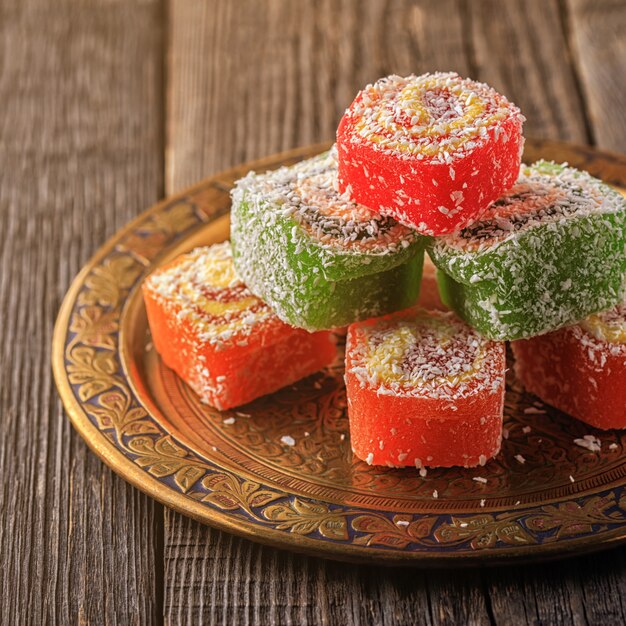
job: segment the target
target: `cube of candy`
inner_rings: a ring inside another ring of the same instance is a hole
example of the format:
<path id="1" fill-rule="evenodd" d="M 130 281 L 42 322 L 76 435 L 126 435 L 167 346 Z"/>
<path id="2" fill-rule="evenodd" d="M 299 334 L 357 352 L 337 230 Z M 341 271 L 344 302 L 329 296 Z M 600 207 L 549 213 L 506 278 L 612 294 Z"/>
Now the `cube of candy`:
<path id="1" fill-rule="evenodd" d="M 332 152 L 262 175 L 250 174 L 238 182 L 233 192 L 231 235 L 236 269 L 250 290 L 270 305 L 281 319 L 290 324 L 310 330 L 327 329 L 344 326 L 354 321 L 405 308 L 417 301 L 423 260 L 424 238 L 389 217 L 382 217 L 370 209 L 353 203 L 336 191 L 336 160 Z"/>
<path id="2" fill-rule="evenodd" d="M 336 355 L 335 340 L 330 332 L 309 333 L 286 325 L 275 316 L 270 308 L 248 290 L 238 277 L 233 266 L 230 244 L 228 242 L 194 250 L 151 274 L 144 283 L 143 292 L 147 315 L 154 345 L 166 365 L 172 369 L 207 403 L 219 409 L 225 409 L 246 403 L 296 381 L 324 367 L 333 361 Z"/>
<path id="3" fill-rule="evenodd" d="M 503 343 L 486 341 L 451 312 L 430 312 L 417 307 L 384 317 L 351 325 L 348 331 L 346 353 L 346 380 L 352 449 L 358 458 L 370 464 L 395 467 L 408 466 L 476 466 L 495 456 L 500 449 L 505 385 L 505 348 Z"/>
<path id="4" fill-rule="evenodd" d="M 592 313 L 613 307 L 621 301 L 625 290 L 626 255 L 626 201 L 621 195 L 587 173 L 562 165 L 540 161 L 532 166 L 524 167 L 517 183 L 478 220 L 457 233 L 430 241 L 429 254 L 439 269 L 439 283 L 443 302 L 486 337 L 497 340 L 524 338 L 544 333 L 578 321 Z"/>
<path id="5" fill-rule="evenodd" d="M 512 348 L 515 359 L 515 371 L 518 378 L 526 388 L 545 402 L 592 426 L 603 429 L 626 428 L 626 304 L 622 304 L 606 312 L 590 316 L 578 324 L 535 338 L 513 342 Z"/>
<path id="6" fill-rule="evenodd" d="M 390 215 L 428 236 L 454 232 L 476 218 L 514 182 L 518 176 L 523 146 L 522 126 L 524 119 L 518 108 L 487 85 L 460 78 L 456 73 L 437 73 L 406 77 L 388 76 L 362 90 L 343 116 L 337 132 L 340 192 L 347 191 L 354 200 Z"/>

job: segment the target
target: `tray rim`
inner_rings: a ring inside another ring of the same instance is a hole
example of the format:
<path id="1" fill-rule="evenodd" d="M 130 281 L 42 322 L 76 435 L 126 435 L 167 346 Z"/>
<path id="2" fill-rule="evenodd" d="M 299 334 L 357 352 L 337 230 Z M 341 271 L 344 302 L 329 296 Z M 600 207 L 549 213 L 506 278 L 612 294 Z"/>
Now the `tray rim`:
<path id="1" fill-rule="evenodd" d="M 331 142 L 323 142 L 278 153 L 221 171 L 154 204 L 126 224 L 102 244 L 77 274 L 63 299 L 54 327 L 51 359 L 55 383 L 72 425 L 93 452 L 113 471 L 139 490 L 166 506 L 207 525 L 270 546 L 312 556 L 351 562 L 434 567 L 455 567 L 482 564 L 516 564 L 578 555 L 597 551 L 626 542 L 626 526 L 601 533 L 597 538 L 592 535 L 553 543 L 476 551 L 468 554 L 450 552 L 394 551 L 368 546 L 366 551 L 363 547 L 311 538 L 305 535 L 281 532 L 273 528 L 262 528 L 250 521 L 236 518 L 228 513 L 209 508 L 163 483 L 139 466 L 104 435 L 91 421 L 74 393 L 65 368 L 65 349 L 71 314 L 79 292 L 91 270 L 128 234 L 149 216 L 207 186 L 208 181 L 220 182 L 238 169 L 252 170 L 265 168 L 279 161 L 294 160 L 329 148 Z M 626 185 L 626 157 L 620 154 L 596 149 L 592 147 L 559 141 L 526 139 L 538 152 L 544 145 L 556 149 L 573 150 L 612 161 L 624 170 L 624 180 L 610 180 L 606 182 Z M 516 510 L 521 512 L 535 505 L 527 505 Z M 603 486 L 588 495 L 608 489 Z M 625 480 L 616 486 L 626 486 Z"/>

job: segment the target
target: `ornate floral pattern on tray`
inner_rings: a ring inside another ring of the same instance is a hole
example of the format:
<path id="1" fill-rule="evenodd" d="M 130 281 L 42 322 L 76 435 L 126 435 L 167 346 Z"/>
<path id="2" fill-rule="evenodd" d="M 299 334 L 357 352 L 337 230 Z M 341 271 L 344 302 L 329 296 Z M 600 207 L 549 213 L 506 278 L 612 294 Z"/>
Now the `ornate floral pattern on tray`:
<path id="1" fill-rule="evenodd" d="M 332 368 L 238 410 L 220 412 L 200 403 L 195 395 L 161 362 L 151 346 L 139 286 L 153 267 L 195 246 L 228 238 L 229 190 L 234 180 L 250 169 L 261 170 L 296 161 L 320 151 L 325 146 L 314 146 L 269 158 L 222 173 L 148 210 L 101 248 L 76 279 L 63 304 L 54 333 L 53 362 L 57 386 L 74 426 L 99 456 L 128 481 L 165 504 L 208 524 L 266 543 L 318 555 L 343 559 L 432 564 L 525 559 L 594 549 L 626 539 L 626 434 L 614 431 L 599 433 L 526 395 L 511 375 L 508 383 L 504 423 L 508 434 L 498 459 L 479 469 L 430 470 L 424 478 L 417 471 L 374 468 L 354 459 L 350 450 L 341 354 Z M 524 160 L 544 158 L 570 162 L 615 185 L 626 187 L 626 158 L 563 144 L 528 141 Z M 603 443 L 601 452 L 593 452 L 573 442 L 587 434 L 597 434 Z"/>

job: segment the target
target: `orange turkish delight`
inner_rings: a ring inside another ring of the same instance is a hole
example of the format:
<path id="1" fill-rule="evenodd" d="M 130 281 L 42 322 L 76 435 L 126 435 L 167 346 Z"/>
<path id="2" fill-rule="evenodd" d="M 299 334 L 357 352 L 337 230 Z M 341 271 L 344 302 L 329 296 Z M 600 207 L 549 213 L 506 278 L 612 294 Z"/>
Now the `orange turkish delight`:
<path id="1" fill-rule="evenodd" d="M 548 334 L 512 343 L 517 378 L 531 392 L 547 403 L 590 425 L 601 429 L 626 428 L 626 302 L 608 311 L 590 316 L 578 324 L 564 328 Z"/>
<path id="2" fill-rule="evenodd" d="M 252 294 L 236 275 L 229 242 L 207 247 L 199 248 L 181 257 L 150 275 L 143 285 L 144 300 L 154 345 L 166 365 L 175 371 L 205 402 L 219 409 L 225 409 L 244 404 L 303 378 L 331 363 L 337 354 L 333 335 L 326 331 L 312 333 L 291 327 L 280 320 L 264 302 Z"/>
<path id="3" fill-rule="evenodd" d="M 352 449 L 358 458 L 374 465 L 429 467 L 472 466 L 484 464 L 498 453 L 501 443 L 505 377 L 505 349 L 503 343 L 486 340 L 450 312 L 428 311 L 416 307 L 380 318 L 350 325 L 348 332 L 346 356 L 346 380 Z"/>

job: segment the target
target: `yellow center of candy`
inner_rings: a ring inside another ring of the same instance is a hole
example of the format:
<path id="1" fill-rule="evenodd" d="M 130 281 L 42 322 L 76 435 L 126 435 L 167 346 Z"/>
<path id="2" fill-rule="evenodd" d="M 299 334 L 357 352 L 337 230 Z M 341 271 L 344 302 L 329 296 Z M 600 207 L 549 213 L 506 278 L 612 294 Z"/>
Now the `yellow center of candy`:
<path id="1" fill-rule="evenodd" d="M 227 288 L 237 285 L 240 281 L 237 275 L 230 255 L 221 255 L 215 254 L 207 257 L 206 261 L 203 265 L 201 270 L 203 283 L 209 286 L 219 288 Z"/>
<path id="2" fill-rule="evenodd" d="M 210 316 L 219 317 L 226 317 L 234 313 L 238 313 L 257 305 L 260 301 L 254 296 L 249 296 L 239 299 L 235 299 L 224 301 L 213 300 L 201 294 L 195 294 L 194 305 L 200 310 Z M 181 291 L 192 291 L 193 287 L 186 285 Z"/>
<path id="3" fill-rule="evenodd" d="M 401 90 L 398 97 L 399 108 L 407 116 L 412 117 L 412 124 L 411 129 L 417 131 L 416 135 L 420 137 L 436 137 L 449 134 L 456 129 L 468 127 L 485 112 L 485 104 L 475 93 L 458 84 L 441 88 L 439 81 L 431 79 L 418 84 L 411 83 Z M 449 104 L 448 109 L 454 111 L 455 115 L 451 119 L 447 119 L 429 103 L 425 97 L 429 94 L 439 93 L 447 96 Z"/>
<path id="4" fill-rule="evenodd" d="M 607 343 L 616 344 L 626 344 L 626 304 L 608 312 L 596 314 L 590 316 L 581 322 L 581 327 L 588 333 L 598 339 Z"/>
<path id="5" fill-rule="evenodd" d="M 380 93 L 373 87 L 366 94 L 373 110 L 367 115 L 362 116 L 355 125 L 357 133 L 370 141 L 390 147 L 402 153 L 422 155 L 432 157 L 444 150 L 452 152 L 485 134 L 481 127 L 488 128 L 510 115 L 508 108 L 488 100 L 486 95 L 480 92 L 480 88 L 472 89 L 470 83 L 461 80 L 453 81 L 431 76 L 424 78 L 412 79 L 394 92 Z"/>
<path id="6" fill-rule="evenodd" d="M 420 387 L 426 384 L 456 387 L 472 379 L 479 372 L 486 356 L 485 342 L 476 340 L 470 347 L 467 343 L 467 337 L 460 333 L 460 325 L 456 325 L 448 319 L 441 319 L 418 313 L 415 318 L 394 324 L 390 329 L 374 330 L 374 341 L 368 341 L 370 347 L 365 356 L 365 367 L 383 385 Z"/>
<path id="7" fill-rule="evenodd" d="M 184 257 L 177 263 L 150 278 L 150 284 L 155 291 L 173 303 L 180 312 L 179 317 L 196 324 L 202 336 L 210 341 L 227 333 L 231 336 L 240 333 L 248 334 L 254 325 L 274 317 L 271 311 L 263 302 L 244 287 L 235 270 L 229 244 L 217 244 L 210 248 L 199 248 Z"/>
<path id="8" fill-rule="evenodd" d="M 220 289 L 230 289 L 242 285 L 236 273 L 231 257 L 225 257 L 213 256 L 206 259 L 200 270 L 198 279 L 180 283 L 180 293 L 186 297 L 188 301 L 193 302 L 195 307 L 208 315 L 219 317 L 224 317 L 230 314 L 243 311 L 259 303 L 258 298 L 250 294 L 240 298 L 233 296 L 232 300 L 225 298 L 217 300 L 203 293 L 199 287 L 203 286 Z"/>

